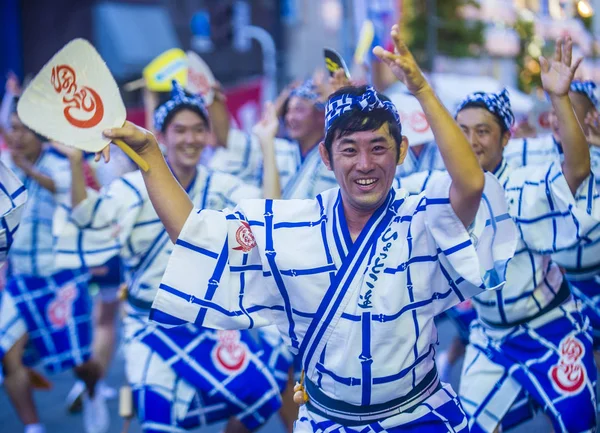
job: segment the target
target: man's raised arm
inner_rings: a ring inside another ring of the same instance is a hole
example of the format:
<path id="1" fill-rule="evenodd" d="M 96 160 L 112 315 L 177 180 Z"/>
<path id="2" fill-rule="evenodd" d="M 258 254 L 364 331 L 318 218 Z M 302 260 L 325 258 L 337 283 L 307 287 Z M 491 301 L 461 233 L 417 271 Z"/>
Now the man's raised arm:
<path id="1" fill-rule="evenodd" d="M 376 47 L 373 52 L 392 69 L 397 78 L 404 82 L 407 87 L 418 100 L 424 112 L 434 135 L 447 170 L 452 180 L 452 185 L 450 191 L 450 200 L 455 213 L 466 227 L 471 224 L 478 210 L 484 186 L 484 173 L 467 139 L 453 118 L 437 97 L 421 71 L 412 55 L 400 37 L 400 30 L 398 25 L 394 25 L 391 34 L 397 52 L 391 53 L 380 47 Z"/>

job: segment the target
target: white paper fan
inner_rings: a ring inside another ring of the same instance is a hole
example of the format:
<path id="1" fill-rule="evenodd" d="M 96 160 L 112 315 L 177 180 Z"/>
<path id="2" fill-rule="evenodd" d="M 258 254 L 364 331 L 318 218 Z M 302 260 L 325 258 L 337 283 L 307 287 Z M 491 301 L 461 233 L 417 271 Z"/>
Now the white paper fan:
<path id="1" fill-rule="evenodd" d="M 212 104 L 214 97 L 214 91 L 211 87 L 215 85 L 216 81 L 209 67 L 199 55 L 192 51 L 187 51 L 186 53 L 188 60 L 188 75 L 187 90 L 195 94 L 201 94 L 207 106 L 208 105 Z"/>
<path id="2" fill-rule="evenodd" d="M 89 152 L 98 152 L 112 142 L 101 134 L 106 129 L 122 127 L 126 119 L 126 111 L 117 84 L 105 63 L 93 46 L 85 39 L 74 39 L 54 55 L 30 83 L 19 100 L 17 111 L 21 121 L 31 129 L 52 140 Z M 134 151 L 122 142 L 115 142 L 141 167 L 140 161 L 146 164 Z"/>

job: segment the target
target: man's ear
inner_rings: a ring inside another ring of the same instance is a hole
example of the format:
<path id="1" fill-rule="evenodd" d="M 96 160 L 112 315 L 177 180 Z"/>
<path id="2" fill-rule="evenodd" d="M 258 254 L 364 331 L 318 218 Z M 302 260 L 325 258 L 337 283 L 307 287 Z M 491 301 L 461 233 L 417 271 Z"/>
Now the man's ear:
<path id="1" fill-rule="evenodd" d="M 397 165 L 401 165 L 404 161 L 406 157 L 408 151 L 409 145 L 407 137 L 403 135 L 402 137 L 402 141 L 400 145 L 399 153 L 398 158 Z"/>
<path id="2" fill-rule="evenodd" d="M 164 133 L 160 131 L 156 131 L 154 134 L 158 143 L 164 143 Z"/>
<path id="3" fill-rule="evenodd" d="M 328 169 L 328 170 L 332 171 L 333 170 L 329 154 L 326 147 L 324 142 L 322 140 L 319 145 L 319 152 L 323 162 Z"/>
<path id="4" fill-rule="evenodd" d="M 503 133 L 501 138 L 502 148 L 504 149 L 507 145 L 509 141 L 511 138 L 511 132 L 509 131 L 507 131 Z"/>

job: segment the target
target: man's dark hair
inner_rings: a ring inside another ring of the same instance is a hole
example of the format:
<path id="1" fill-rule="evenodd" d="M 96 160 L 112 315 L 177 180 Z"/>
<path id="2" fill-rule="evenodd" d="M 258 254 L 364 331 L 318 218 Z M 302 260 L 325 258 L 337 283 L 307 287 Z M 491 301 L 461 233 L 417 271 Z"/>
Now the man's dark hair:
<path id="1" fill-rule="evenodd" d="M 482 101 L 473 101 L 466 104 L 462 107 L 460 111 L 470 108 L 480 108 L 484 109 L 492 114 L 495 120 L 501 128 L 501 135 L 509 131 L 506 126 L 504 122 L 499 115 L 490 111 L 486 104 Z"/>
<path id="2" fill-rule="evenodd" d="M 396 157 L 398 158 L 400 154 L 400 148 L 402 141 L 402 131 L 393 114 L 384 108 L 378 108 L 367 112 L 354 108 L 333 121 L 325 135 L 324 144 L 331 160 L 332 145 L 334 140 L 356 132 L 369 131 L 373 131 L 378 130 L 387 122 L 390 134 L 394 139 L 396 146 Z M 360 96 L 366 92 L 368 86 L 351 86 L 345 87 L 333 93 L 329 99 L 342 95 Z M 388 97 L 378 92 L 377 95 L 381 101 L 391 101 Z"/>

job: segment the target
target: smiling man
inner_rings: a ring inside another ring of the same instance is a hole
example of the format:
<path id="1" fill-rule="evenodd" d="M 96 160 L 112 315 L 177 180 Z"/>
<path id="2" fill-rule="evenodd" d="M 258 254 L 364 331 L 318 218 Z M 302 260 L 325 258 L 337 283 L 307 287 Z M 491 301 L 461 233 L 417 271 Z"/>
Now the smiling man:
<path id="1" fill-rule="evenodd" d="M 153 306 L 153 319 L 164 325 L 183 325 L 189 322 L 219 329 L 241 329 L 275 324 L 287 345 L 302 356 L 309 401 L 301 409 L 296 431 L 318 431 L 346 426 L 382 432 L 402 425 L 403 431 L 467 432 L 467 420 L 450 385 L 440 383 L 434 364 L 436 332 L 432 317 L 463 299 L 503 285 L 505 264 L 513 254 L 516 243 L 514 224 L 507 217 L 502 187 L 491 177 L 485 176 L 460 129 L 439 101 L 400 38 L 397 25 L 391 31 L 399 54 L 388 53 L 379 47 L 375 51 L 409 87 L 421 103 L 439 143 L 449 173 L 431 181 L 423 194 L 410 197 L 406 191 L 391 188 L 396 167 L 407 150 L 396 107 L 370 87 L 344 88 L 331 96 L 326 107 L 326 137 L 319 149 L 324 162 L 333 172 L 340 185 L 309 200 L 244 200 L 233 210 L 197 211 L 169 171 L 152 135 L 131 125 L 104 132 L 110 138 L 122 138 L 145 157 L 152 168 L 143 175 L 154 207 L 176 245 Z M 480 207 L 483 193 L 486 204 Z"/>

